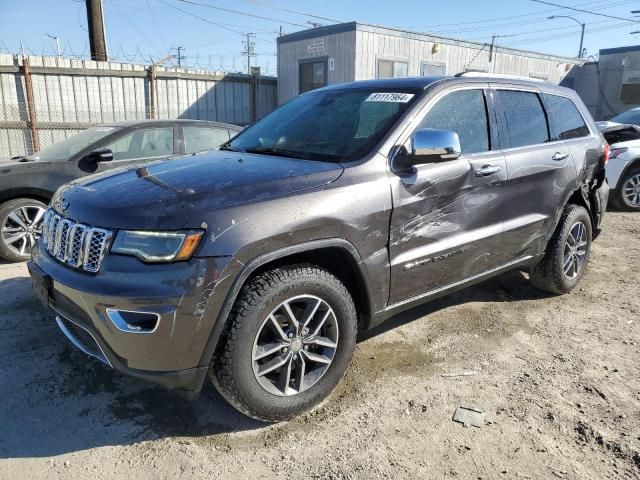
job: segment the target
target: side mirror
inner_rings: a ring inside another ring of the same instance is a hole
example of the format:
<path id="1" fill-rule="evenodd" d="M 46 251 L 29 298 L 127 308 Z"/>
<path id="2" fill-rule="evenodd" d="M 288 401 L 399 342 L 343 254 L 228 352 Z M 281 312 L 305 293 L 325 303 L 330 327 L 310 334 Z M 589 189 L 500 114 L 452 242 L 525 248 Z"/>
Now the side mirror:
<path id="1" fill-rule="evenodd" d="M 86 172 L 91 173 L 95 172 L 98 168 L 98 164 L 102 162 L 109 162 L 113 160 L 113 152 L 108 148 L 99 148 L 89 153 L 79 160 L 78 165 L 80 169 Z"/>
<path id="2" fill-rule="evenodd" d="M 99 148 L 91 152 L 84 157 L 83 160 L 95 162 L 96 163 L 112 161 L 113 159 L 113 153 L 110 149 L 105 147 L 106 148 Z"/>
<path id="3" fill-rule="evenodd" d="M 411 138 L 411 142 L 410 151 L 396 157 L 395 162 L 400 169 L 409 169 L 416 165 L 457 159 L 461 153 L 461 148 L 458 134 L 452 131 L 435 129 L 422 129 L 415 132 Z"/>

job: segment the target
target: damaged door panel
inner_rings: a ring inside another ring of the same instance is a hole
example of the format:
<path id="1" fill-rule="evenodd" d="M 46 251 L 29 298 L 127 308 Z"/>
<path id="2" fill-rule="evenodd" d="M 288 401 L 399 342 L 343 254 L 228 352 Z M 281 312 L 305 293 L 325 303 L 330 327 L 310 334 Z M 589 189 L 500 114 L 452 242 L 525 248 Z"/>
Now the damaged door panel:
<path id="1" fill-rule="evenodd" d="M 478 88 L 453 91 L 441 96 L 427 111 L 418 128 L 437 128 L 459 132 L 462 156 L 458 159 L 417 166 L 410 174 L 397 173 L 391 175 L 394 210 L 392 214 L 390 237 L 391 279 L 390 303 L 403 300 L 425 291 L 439 288 L 494 268 L 499 264 L 501 246 L 503 197 L 501 193 L 506 179 L 506 166 L 502 152 L 491 149 L 496 139 L 491 137 L 491 123 L 484 91 Z"/>

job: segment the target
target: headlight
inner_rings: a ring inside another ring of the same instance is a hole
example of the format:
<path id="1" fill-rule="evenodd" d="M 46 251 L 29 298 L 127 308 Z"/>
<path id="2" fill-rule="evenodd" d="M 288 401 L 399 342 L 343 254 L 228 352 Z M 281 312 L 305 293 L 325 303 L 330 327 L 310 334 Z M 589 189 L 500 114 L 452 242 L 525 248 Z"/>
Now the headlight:
<path id="1" fill-rule="evenodd" d="M 194 253 L 204 233 L 200 230 L 172 232 L 134 231 L 121 230 L 117 234 L 110 252 L 114 253 L 134 256 L 145 262 L 156 263 L 188 260 Z"/>

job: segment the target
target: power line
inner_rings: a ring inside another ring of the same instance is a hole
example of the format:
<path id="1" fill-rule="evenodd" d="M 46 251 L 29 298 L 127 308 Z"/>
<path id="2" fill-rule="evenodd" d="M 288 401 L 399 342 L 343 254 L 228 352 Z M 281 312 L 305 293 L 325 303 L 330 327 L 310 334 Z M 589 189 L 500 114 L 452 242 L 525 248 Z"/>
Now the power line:
<path id="1" fill-rule="evenodd" d="M 487 26 L 475 27 L 459 29 L 449 29 L 442 34 L 451 33 L 462 33 L 482 31 L 493 30 L 501 28 L 513 28 L 524 25 L 529 25 L 535 23 L 541 23 L 546 22 L 549 20 L 547 16 L 542 17 L 506 23 Z M 623 0 L 623 1 L 611 3 L 604 7 L 600 7 L 593 10 L 608 9 L 630 3 L 636 0 Z"/>
<path id="2" fill-rule="evenodd" d="M 442 27 L 466 25 L 485 23 L 492 23 L 498 21 L 511 20 L 511 19 L 535 16 L 547 13 L 551 13 L 562 9 L 554 8 L 525 14 L 521 14 L 509 16 L 487 19 L 472 21 L 443 24 L 424 25 L 418 28 L 425 28 Z M 575 6 L 602 5 L 602 1 L 600 0 L 572 5 Z M 629 0 L 624 3 L 632 3 L 637 0 Z"/>
<path id="3" fill-rule="evenodd" d="M 614 16 L 592 11 L 556 4 L 542 0 L 530 0 L 537 3 L 554 6 L 561 8 L 578 12 L 590 14 L 609 18 L 614 19 L 627 21 L 635 23 L 640 23 L 640 21 L 631 19 Z"/>
<path id="4" fill-rule="evenodd" d="M 165 50 L 167 50 L 167 44 L 162 33 L 162 29 L 160 27 L 153 11 L 150 5 L 149 0 L 145 0 L 146 5 L 154 23 L 157 29 L 158 34 L 160 37 L 162 43 Z"/>
<path id="5" fill-rule="evenodd" d="M 251 27 L 224 22 L 208 22 L 218 25 L 223 25 L 237 28 L 245 30 L 254 29 L 252 30 L 261 32 L 265 33 L 276 34 L 279 32 L 276 30 L 272 30 L 260 29 L 255 27 Z M 162 10 L 155 10 L 155 14 L 170 16 L 180 18 L 186 18 L 190 19 L 194 18 L 192 14 L 185 13 L 183 14 L 170 12 Z M 142 11 L 148 11 L 144 8 L 127 4 L 116 3 L 111 0 L 111 3 L 118 6 L 122 8 L 137 10 Z M 164 4 L 172 8 L 176 9 L 177 7 L 165 3 Z"/>
<path id="6" fill-rule="evenodd" d="M 247 2 L 256 5 L 264 7 L 296 14 L 318 19 L 332 22 L 337 23 L 342 23 L 343 21 L 323 16 L 312 14 L 310 13 L 278 6 L 261 1 L 255 0 L 244 0 Z"/>
<path id="7" fill-rule="evenodd" d="M 189 0 L 178 0 L 178 1 L 189 4 L 203 7 L 236 14 L 260 19 L 274 22 L 284 24 L 306 28 L 308 28 L 308 25 L 305 25 L 274 18 L 249 13 L 227 8 L 215 6 L 208 4 L 204 4 L 196 2 Z"/>

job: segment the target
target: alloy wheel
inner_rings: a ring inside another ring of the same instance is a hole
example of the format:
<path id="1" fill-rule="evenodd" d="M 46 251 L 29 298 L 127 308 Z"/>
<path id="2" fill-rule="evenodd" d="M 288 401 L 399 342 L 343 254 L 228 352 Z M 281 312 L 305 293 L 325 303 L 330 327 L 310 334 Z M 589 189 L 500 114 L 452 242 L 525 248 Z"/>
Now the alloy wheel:
<path id="1" fill-rule="evenodd" d="M 583 222 L 576 222 L 571 228 L 567 237 L 565 244 L 563 262 L 563 271 L 565 276 L 570 279 L 574 279 L 581 273 L 585 263 L 587 251 L 587 229 Z"/>
<path id="2" fill-rule="evenodd" d="M 625 202 L 628 206 L 636 208 L 640 207 L 640 173 L 636 173 L 629 178 L 625 183 L 623 187 L 623 198 Z"/>
<path id="3" fill-rule="evenodd" d="M 310 295 L 301 295 L 289 299 L 283 302 L 269 314 L 260 327 L 254 341 L 252 356 L 253 371 L 256 379 L 263 389 L 272 394 L 280 396 L 289 396 L 298 394 L 310 388 L 320 380 L 332 363 L 338 344 L 338 323 L 333 309 L 321 298 Z"/>
<path id="4" fill-rule="evenodd" d="M 0 230 L 3 242 L 13 254 L 26 257 L 30 254 L 32 248 L 42 233 L 43 218 L 45 213 L 45 208 L 37 205 L 26 205 L 17 208 L 9 213 L 9 215 L 5 218 Z"/>

